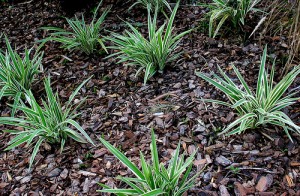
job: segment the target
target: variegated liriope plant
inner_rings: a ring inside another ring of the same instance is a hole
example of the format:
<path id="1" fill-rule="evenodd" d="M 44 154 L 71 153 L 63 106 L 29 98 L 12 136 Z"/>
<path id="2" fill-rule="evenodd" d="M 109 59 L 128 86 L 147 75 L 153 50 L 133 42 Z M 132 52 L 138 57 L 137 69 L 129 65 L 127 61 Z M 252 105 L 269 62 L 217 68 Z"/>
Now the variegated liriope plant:
<path id="1" fill-rule="evenodd" d="M 166 168 L 164 164 L 159 162 L 159 158 L 158 153 L 156 142 L 153 129 L 151 135 L 151 143 L 150 147 L 151 151 L 151 158 L 152 164 L 147 163 L 144 155 L 140 153 L 141 166 L 141 170 L 133 163 L 122 153 L 116 148 L 102 138 L 99 139 L 108 149 L 112 154 L 116 157 L 126 166 L 130 169 L 135 176 L 135 178 L 127 177 L 119 177 L 117 178 L 127 184 L 129 188 L 119 189 L 113 189 L 103 184 L 99 183 L 104 189 L 98 191 L 98 192 L 113 193 L 119 196 L 127 196 L 131 195 L 140 196 L 154 196 L 158 195 L 167 196 L 181 196 L 188 190 L 196 184 L 195 179 L 199 176 L 200 172 L 192 176 L 191 174 L 192 166 L 196 150 L 185 160 L 184 155 L 180 155 L 180 145 L 178 145 L 173 156 L 172 157 L 167 168 Z"/>
<path id="2" fill-rule="evenodd" d="M 44 44 L 48 41 L 54 41 L 62 43 L 62 48 L 70 50 L 77 49 L 81 50 L 88 55 L 96 51 L 98 44 L 107 52 L 104 44 L 104 40 L 100 35 L 103 28 L 103 23 L 106 17 L 110 10 L 110 8 L 105 9 L 101 16 L 97 19 L 97 13 L 99 8 L 103 1 L 100 1 L 94 13 L 93 19 L 90 23 L 86 23 L 84 16 L 82 15 L 81 19 L 78 19 L 75 15 L 75 19 L 65 18 L 71 30 L 66 30 L 61 28 L 55 27 L 42 27 L 42 29 L 50 31 L 50 36 L 42 40 L 38 40 Z"/>
<path id="3" fill-rule="evenodd" d="M 157 25 L 157 17 L 158 9 L 156 8 L 153 18 L 152 19 L 150 5 L 148 5 L 148 38 L 145 38 L 141 32 L 136 28 L 132 24 L 128 23 L 127 24 L 131 31 L 126 30 L 125 35 L 121 35 L 116 33 L 112 33 L 112 36 L 106 39 L 113 42 L 114 46 L 108 48 L 119 51 L 106 58 L 117 56 L 119 60 L 118 63 L 125 63 L 130 66 L 134 66 L 138 68 L 137 74 L 144 70 L 144 85 L 157 71 L 162 72 L 165 68 L 167 64 L 175 60 L 179 57 L 181 53 L 176 51 L 182 37 L 190 32 L 192 30 L 185 31 L 181 33 L 176 35 L 173 31 L 173 24 L 177 10 L 179 6 L 179 1 L 174 8 L 170 17 L 167 22 L 158 28 Z"/>
<path id="4" fill-rule="evenodd" d="M 92 140 L 79 124 L 74 120 L 80 113 L 76 112 L 85 100 L 83 99 L 77 103 L 73 103 L 76 95 L 82 87 L 89 79 L 86 80 L 80 85 L 76 89 L 70 96 L 68 101 L 62 106 L 57 91 L 55 94 L 51 87 L 50 78 L 45 80 L 44 84 L 46 92 L 46 100 L 42 100 L 41 106 L 36 100 L 31 91 L 26 91 L 25 95 L 26 101 L 19 100 L 21 101 L 11 106 L 17 110 L 22 112 L 23 116 L 17 117 L 0 117 L 0 124 L 4 124 L 21 128 L 24 130 L 3 130 L 16 136 L 8 143 L 6 150 L 9 150 L 26 143 L 26 147 L 32 146 L 33 149 L 30 160 L 30 167 L 32 166 L 35 157 L 42 143 L 45 142 L 53 144 L 59 144 L 62 151 L 68 138 L 70 138 L 78 142 L 84 143 L 89 142 L 94 145 Z"/>
<path id="5" fill-rule="evenodd" d="M 261 1 L 259 0 L 212 0 L 212 2 L 210 3 L 202 3 L 199 5 L 206 7 L 207 7 L 211 10 L 207 13 L 207 15 L 209 19 L 209 36 L 211 37 L 215 37 L 218 33 L 219 31 L 222 27 L 225 22 L 228 25 L 233 27 L 233 29 L 242 29 L 242 28 L 245 24 L 245 20 L 247 16 L 250 12 L 255 12 L 260 11 L 261 13 L 261 10 L 254 7 Z"/>
<path id="6" fill-rule="evenodd" d="M 290 132 L 295 132 L 300 135 L 300 127 L 293 123 L 293 122 L 285 113 L 280 110 L 295 103 L 300 97 L 294 97 L 298 91 L 292 92 L 284 97 L 284 95 L 287 90 L 300 72 L 300 65 L 296 66 L 275 85 L 274 76 L 274 63 L 269 75 L 265 67 L 267 55 L 267 47 L 265 47 L 261 61 L 257 84 L 255 93 L 252 91 L 243 78 L 237 68 L 233 65 L 233 69 L 237 76 L 243 88 L 241 88 L 236 84 L 219 68 L 219 70 L 221 77 L 214 73 L 213 76 L 215 80 L 209 77 L 204 73 L 196 72 L 196 75 L 207 81 L 226 94 L 230 102 L 226 102 L 215 100 L 203 100 L 206 101 L 221 104 L 232 108 L 236 110 L 240 117 L 229 125 L 221 134 L 225 133 L 228 135 L 239 134 L 248 129 L 254 129 L 268 124 L 282 127 L 282 128 L 291 141 L 292 140 Z"/>
<path id="7" fill-rule="evenodd" d="M 33 48 L 29 49 L 25 49 L 23 58 L 16 50 L 15 51 L 12 47 L 7 37 L 5 35 L 6 51 L 0 51 L 0 101 L 2 97 L 9 97 L 13 98 L 15 103 L 18 103 L 21 98 L 24 98 L 24 92 L 31 89 L 33 82 L 36 80 L 37 74 L 43 70 L 42 63 L 43 53 L 38 51 L 32 54 Z M 12 114 L 13 116 L 16 110 L 12 110 Z"/>

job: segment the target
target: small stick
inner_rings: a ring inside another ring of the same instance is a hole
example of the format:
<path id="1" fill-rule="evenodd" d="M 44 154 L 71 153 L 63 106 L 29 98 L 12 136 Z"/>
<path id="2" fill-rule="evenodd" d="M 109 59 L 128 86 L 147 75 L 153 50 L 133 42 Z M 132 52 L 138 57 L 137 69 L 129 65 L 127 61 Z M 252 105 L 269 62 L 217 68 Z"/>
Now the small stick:
<path id="1" fill-rule="evenodd" d="M 227 145 L 224 143 L 220 143 L 218 144 L 212 145 L 204 148 L 204 151 L 208 151 L 221 148 Z"/>
<path id="2" fill-rule="evenodd" d="M 174 96 L 179 97 L 175 94 L 178 93 L 182 90 L 177 90 L 175 91 L 171 91 L 158 96 L 155 98 L 148 101 L 150 102 L 154 102 L 167 96 Z"/>
<path id="3" fill-rule="evenodd" d="M 273 138 L 262 131 L 259 132 L 266 137 L 273 142 L 274 142 L 274 138 Z"/>
<path id="4" fill-rule="evenodd" d="M 34 0 L 30 0 L 30 1 L 19 3 L 18 4 L 18 5 L 22 5 L 27 4 L 32 2 Z"/>
<path id="5" fill-rule="evenodd" d="M 257 170 L 262 171 L 268 173 L 275 174 L 279 173 L 277 172 L 269 171 L 269 170 L 262 168 L 254 168 L 246 167 L 248 168 L 241 167 L 243 168 L 236 167 L 237 169 L 242 170 Z M 226 169 L 230 169 L 228 166 Z"/>

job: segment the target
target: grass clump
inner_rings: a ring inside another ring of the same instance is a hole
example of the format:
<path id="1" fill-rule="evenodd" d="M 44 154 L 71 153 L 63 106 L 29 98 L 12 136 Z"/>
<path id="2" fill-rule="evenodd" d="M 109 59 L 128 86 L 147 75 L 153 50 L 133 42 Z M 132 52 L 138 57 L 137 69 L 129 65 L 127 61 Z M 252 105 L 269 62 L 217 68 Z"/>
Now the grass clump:
<path id="1" fill-rule="evenodd" d="M 213 2 L 208 4 L 200 4 L 201 6 L 208 7 L 210 11 L 206 14 L 209 18 L 209 36 L 214 38 L 218 33 L 220 29 L 226 21 L 229 21 L 233 28 L 236 29 L 242 29 L 245 24 L 245 19 L 249 12 L 255 11 L 259 11 L 261 10 L 255 8 L 255 6 L 261 1 L 259 0 L 213 0 Z"/>
<path id="2" fill-rule="evenodd" d="M 278 82 L 277 85 L 273 85 L 274 81 L 274 64 L 269 75 L 267 70 L 265 68 L 267 53 L 267 46 L 264 50 L 259 71 L 259 74 L 257 83 L 256 92 L 253 92 L 246 83 L 236 67 L 233 64 L 233 68 L 243 88 L 240 88 L 219 68 L 220 73 L 222 77 L 218 76 L 217 74 L 213 74 L 216 80 L 211 79 L 201 72 L 195 72 L 198 76 L 210 83 L 223 92 L 229 99 L 230 103 L 214 100 L 205 100 L 208 101 L 234 108 L 238 113 L 240 117 L 229 125 L 221 134 L 225 133 L 228 135 L 239 134 L 248 129 L 254 129 L 269 124 L 282 127 L 284 131 L 291 141 L 290 132 L 295 132 L 300 135 L 300 127 L 293 123 L 291 119 L 286 114 L 281 111 L 282 109 L 295 103 L 300 98 L 292 98 L 298 92 L 293 92 L 286 96 L 284 94 L 300 72 L 300 66 L 297 66 Z"/>
<path id="3" fill-rule="evenodd" d="M 166 168 L 163 163 L 159 162 L 158 152 L 157 148 L 154 133 L 152 129 L 151 138 L 151 156 L 152 164 L 147 163 L 144 155 L 140 153 L 141 164 L 142 170 L 141 170 L 116 148 L 102 138 L 100 138 L 101 141 L 115 157 L 116 157 L 126 166 L 131 170 L 136 177 L 135 178 L 121 177 L 118 178 L 129 186 L 131 188 L 125 189 L 112 189 L 104 184 L 100 184 L 104 189 L 97 191 L 100 192 L 109 193 L 113 193 L 119 196 L 130 195 L 145 195 L 152 196 L 156 195 L 171 196 L 179 196 L 183 195 L 186 191 L 195 185 L 195 180 L 198 175 L 190 176 L 193 162 L 196 151 L 191 154 L 191 156 L 185 160 L 183 155 L 179 156 L 180 145 L 179 144 L 175 152 L 175 153 L 169 163 L 168 167 Z"/>
<path id="4" fill-rule="evenodd" d="M 124 35 L 112 33 L 112 37 L 108 38 L 107 39 L 113 42 L 115 45 L 109 48 L 120 51 L 109 56 L 110 57 L 115 56 L 119 59 L 119 63 L 126 63 L 127 65 L 134 66 L 138 67 L 137 75 L 142 71 L 145 71 L 144 78 L 144 84 L 158 71 L 162 72 L 167 64 L 173 61 L 179 57 L 181 53 L 179 52 L 174 52 L 177 48 L 180 41 L 182 37 L 192 30 L 185 31 L 177 35 L 173 34 L 173 25 L 174 19 L 179 5 L 179 1 L 175 7 L 167 23 L 164 23 L 161 27 L 157 28 L 157 7 L 153 19 L 150 11 L 150 7 L 148 4 L 148 38 L 145 38 L 139 30 L 129 23 L 127 23 L 131 31 L 126 30 Z"/>
<path id="5" fill-rule="evenodd" d="M 31 87 L 36 78 L 37 74 L 43 70 L 42 65 L 43 52 L 37 52 L 32 55 L 33 48 L 29 49 L 25 49 L 24 56 L 23 58 L 18 54 L 16 50 L 13 49 L 7 37 L 5 37 L 5 41 L 7 49 L 4 51 L 0 51 L 0 99 L 3 97 L 13 97 L 16 103 L 23 97 L 26 90 L 30 90 Z"/>
<path id="6" fill-rule="evenodd" d="M 83 143 L 87 141 L 93 144 L 92 140 L 78 123 L 74 119 L 80 114 L 76 113 L 78 107 L 82 104 L 85 99 L 76 104 L 72 103 L 76 95 L 81 88 L 88 80 L 85 80 L 70 96 L 68 101 L 62 106 L 59 99 L 58 94 L 53 92 L 50 85 L 50 78 L 47 78 L 44 83 L 46 92 L 46 100 L 42 100 L 42 106 L 37 102 L 31 91 L 27 91 L 25 95 L 26 99 L 26 102 L 21 101 L 19 103 L 12 106 L 23 113 L 24 115 L 20 117 L 0 117 L 0 124 L 9 125 L 25 129 L 23 131 L 17 130 L 7 130 L 3 131 L 16 135 L 8 144 L 7 150 L 13 149 L 13 148 L 25 143 L 27 147 L 31 145 L 33 146 L 33 151 L 30 160 L 30 168 L 31 166 L 42 142 L 47 142 L 53 144 L 60 144 L 61 150 L 62 151 L 68 138 L 72 138 L 76 141 Z"/>
<path id="7" fill-rule="evenodd" d="M 81 19 L 77 19 L 76 15 L 74 20 L 66 18 L 66 20 L 70 27 L 71 31 L 60 28 L 54 27 L 43 27 L 42 29 L 51 31 L 50 36 L 40 41 L 44 43 L 48 41 L 56 41 L 62 43 L 62 48 L 70 50 L 77 49 L 81 50 L 88 55 L 94 52 L 97 48 L 99 43 L 106 52 L 106 48 L 103 42 L 103 37 L 102 39 L 100 34 L 103 29 L 103 23 L 107 14 L 110 10 L 110 8 L 106 9 L 98 19 L 96 18 L 98 10 L 102 2 L 102 0 L 97 7 L 94 13 L 92 21 L 88 24 L 86 23 L 83 14 Z"/>

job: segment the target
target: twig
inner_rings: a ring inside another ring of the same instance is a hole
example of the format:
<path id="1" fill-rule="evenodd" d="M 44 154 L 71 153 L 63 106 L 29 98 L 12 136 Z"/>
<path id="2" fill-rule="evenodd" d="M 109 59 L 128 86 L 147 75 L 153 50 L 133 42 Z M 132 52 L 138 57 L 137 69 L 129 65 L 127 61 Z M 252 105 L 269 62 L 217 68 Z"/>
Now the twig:
<path id="1" fill-rule="evenodd" d="M 279 172 L 275 172 L 262 168 L 255 168 L 245 167 L 247 168 L 243 167 L 239 168 L 241 167 L 235 167 L 236 169 L 243 170 L 255 170 L 262 171 L 266 173 L 276 174 Z M 230 167 L 225 168 L 228 169 L 230 169 Z"/>
<path id="2" fill-rule="evenodd" d="M 175 94 L 181 92 L 181 90 L 177 90 L 175 91 L 171 91 L 158 96 L 155 98 L 148 101 L 150 102 L 154 102 L 167 96 L 174 96 L 178 97 L 179 96 Z"/>
<path id="3" fill-rule="evenodd" d="M 18 5 L 22 5 L 27 4 L 32 2 L 34 0 L 30 0 L 30 1 L 19 3 L 18 4 Z"/>
<path id="4" fill-rule="evenodd" d="M 267 134 L 262 131 L 259 132 L 266 137 L 273 142 L 274 142 L 274 138 L 273 138 Z"/>
<path id="5" fill-rule="evenodd" d="M 208 151 L 221 148 L 227 145 L 224 143 L 220 143 L 218 144 L 212 145 L 204 148 L 204 151 Z"/>

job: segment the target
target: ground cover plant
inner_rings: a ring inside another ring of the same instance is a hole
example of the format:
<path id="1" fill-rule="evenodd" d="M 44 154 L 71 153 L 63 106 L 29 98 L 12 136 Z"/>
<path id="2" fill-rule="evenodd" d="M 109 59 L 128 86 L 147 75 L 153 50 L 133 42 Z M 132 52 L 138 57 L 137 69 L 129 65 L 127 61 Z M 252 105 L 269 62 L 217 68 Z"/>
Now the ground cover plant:
<path id="1" fill-rule="evenodd" d="M 62 107 L 58 94 L 53 92 L 51 88 L 50 78 L 47 78 L 44 83 L 46 92 L 46 100 L 42 100 L 42 107 L 36 100 L 31 91 L 26 91 L 26 102 L 21 101 L 12 106 L 19 111 L 23 112 L 24 116 L 18 117 L 0 117 L 0 123 L 17 127 L 24 129 L 23 131 L 17 130 L 7 130 L 3 131 L 16 135 L 8 144 L 8 147 L 4 150 L 9 150 L 26 143 L 27 148 L 30 144 L 34 146 L 30 160 L 30 167 L 32 166 L 35 157 L 42 143 L 47 142 L 53 144 L 59 144 L 62 151 L 68 138 L 71 138 L 78 142 L 84 143 L 87 141 L 93 144 L 92 140 L 78 123 L 74 119 L 80 114 L 75 112 L 84 101 L 84 99 L 76 105 L 72 103 L 76 95 L 82 87 L 88 80 L 86 80 L 80 85 L 77 88 L 70 96 L 69 100 Z"/>
<path id="2" fill-rule="evenodd" d="M 42 29 L 46 30 L 51 31 L 50 36 L 40 41 L 41 42 L 53 41 L 60 42 L 63 48 L 70 50 L 76 49 L 80 49 L 88 55 L 96 51 L 98 45 L 100 45 L 106 52 L 106 48 L 103 42 L 103 38 L 101 37 L 101 33 L 103 29 L 103 23 L 106 17 L 109 12 L 110 8 L 105 9 L 102 14 L 99 18 L 97 18 L 98 10 L 102 3 L 102 0 L 98 5 L 95 11 L 91 22 L 88 24 L 85 20 L 84 16 L 82 15 L 80 20 L 76 15 L 74 19 L 65 18 L 71 30 L 66 30 L 61 28 L 53 27 L 43 27 Z"/>
<path id="3" fill-rule="evenodd" d="M 151 135 L 151 156 L 152 164 L 147 163 L 144 155 L 140 152 L 140 158 L 141 162 L 142 170 L 138 169 L 138 167 L 133 163 L 122 153 L 116 148 L 108 142 L 101 138 L 100 137 L 100 141 L 108 148 L 110 152 L 132 171 L 136 178 L 120 177 L 118 178 L 127 184 L 131 188 L 127 189 L 113 189 L 103 184 L 99 184 L 105 188 L 98 192 L 113 193 L 117 195 L 150 195 L 181 196 L 188 190 L 195 185 L 195 180 L 198 175 L 190 176 L 192 167 L 193 160 L 197 150 L 195 150 L 185 161 L 184 155 L 180 155 L 180 145 L 179 143 L 174 154 L 167 168 L 165 167 L 164 163 L 159 163 L 159 157 L 155 137 L 153 129 Z"/>
<path id="4" fill-rule="evenodd" d="M 206 14 L 209 19 L 209 36 L 212 37 L 216 37 L 220 29 L 222 28 L 223 24 L 228 24 L 232 26 L 233 30 L 242 29 L 245 24 L 245 20 L 249 12 L 258 11 L 260 10 L 255 7 L 260 1 L 261 0 L 213 0 L 213 2 L 212 3 L 204 4 L 202 3 L 199 5 L 209 8 L 210 11 Z"/>
<path id="5" fill-rule="evenodd" d="M 7 37 L 5 37 L 5 41 L 7 49 L 4 51 L 0 51 L 0 101 L 2 97 L 10 97 L 14 98 L 17 103 L 23 95 L 24 91 L 29 90 L 36 79 L 38 73 L 42 71 L 43 68 L 42 65 L 43 52 L 36 52 L 32 55 L 34 48 L 29 49 L 25 49 L 24 56 L 23 58 L 17 51 L 13 49 Z"/>
<path id="6" fill-rule="evenodd" d="M 185 31 L 177 35 L 173 31 L 173 24 L 179 4 L 179 1 L 174 8 L 168 22 L 157 28 L 157 17 L 158 11 L 157 6 L 153 18 L 151 15 L 151 9 L 148 5 L 148 38 L 145 38 L 139 30 L 129 23 L 127 24 L 131 31 L 125 30 L 125 34 L 123 35 L 112 33 L 112 36 L 107 39 L 113 42 L 114 46 L 109 47 L 109 48 L 120 51 L 108 56 L 111 57 L 115 57 L 115 56 L 119 59 L 118 63 L 125 63 L 129 66 L 136 66 L 138 70 L 137 75 L 142 71 L 144 71 L 144 85 L 157 71 L 162 73 L 169 62 L 175 61 L 179 57 L 181 53 L 176 51 L 182 37 L 190 32 L 192 30 Z"/>
<path id="7" fill-rule="evenodd" d="M 226 94 L 230 102 L 230 103 L 215 100 L 205 100 L 231 107 L 237 111 L 240 117 L 229 125 L 222 133 L 227 133 L 227 135 L 239 134 L 248 129 L 253 129 L 269 124 L 282 127 L 287 136 L 292 140 L 290 132 L 295 132 L 300 135 L 300 127 L 293 123 L 293 121 L 283 112 L 281 110 L 295 103 L 300 97 L 292 97 L 298 92 L 291 93 L 285 96 L 284 94 L 300 72 L 300 66 L 296 67 L 285 76 L 278 84 L 274 85 L 274 66 L 273 66 L 269 77 L 266 69 L 267 47 L 265 47 L 262 57 L 259 72 L 256 90 L 254 93 L 247 84 L 236 67 L 232 65 L 235 72 L 243 88 L 242 89 L 236 84 L 219 68 L 220 73 L 222 77 L 219 77 L 217 74 L 213 74 L 216 81 L 205 75 L 204 73 L 198 72 L 196 74 L 203 79 L 212 84 L 221 91 Z"/>

